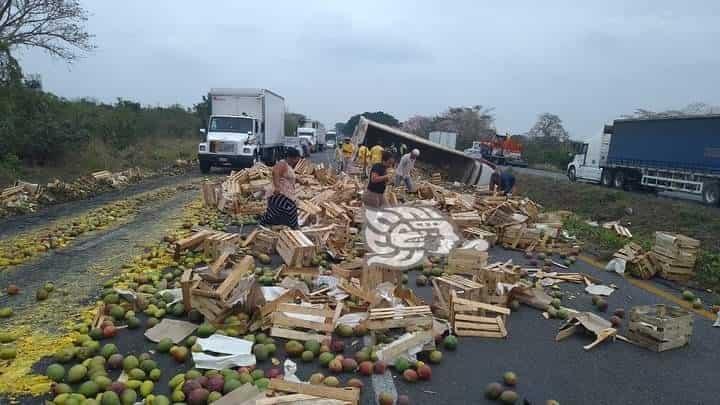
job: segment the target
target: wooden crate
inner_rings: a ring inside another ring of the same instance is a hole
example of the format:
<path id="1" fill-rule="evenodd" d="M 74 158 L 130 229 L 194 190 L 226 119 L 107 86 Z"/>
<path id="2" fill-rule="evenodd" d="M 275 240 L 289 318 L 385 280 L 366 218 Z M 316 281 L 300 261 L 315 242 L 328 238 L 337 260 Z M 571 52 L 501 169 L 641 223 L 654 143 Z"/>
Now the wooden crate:
<path id="1" fill-rule="evenodd" d="M 242 236 L 236 233 L 215 232 L 204 239 L 202 246 L 205 254 L 211 257 L 218 257 L 225 251 L 229 249 L 233 251 L 242 243 Z"/>
<path id="2" fill-rule="evenodd" d="M 431 280 L 432 285 L 433 313 L 439 317 L 449 319 L 450 315 L 450 301 L 451 293 L 455 292 L 459 297 L 476 301 L 485 302 L 488 295 L 484 285 L 478 283 L 463 277 L 455 275 L 448 275 L 450 276 L 436 277 Z"/>
<path id="3" fill-rule="evenodd" d="M 212 323 L 217 323 L 230 314 L 239 298 L 244 297 L 256 292 L 257 284 L 254 279 L 245 277 L 253 272 L 255 264 L 254 257 L 246 256 L 235 264 L 228 274 L 218 283 L 200 279 L 188 274 L 181 278 L 181 287 L 190 286 L 191 305 L 205 316 L 206 320 Z M 223 275 L 217 274 L 218 278 Z"/>
<path id="4" fill-rule="evenodd" d="M 426 330 L 432 328 L 433 322 L 432 313 L 429 306 L 417 306 L 413 307 L 402 307 L 371 309 L 369 312 L 368 318 L 364 321 L 364 325 L 371 331 L 403 328 L 408 331 L 421 330 Z"/>
<path id="5" fill-rule="evenodd" d="M 369 265 L 371 266 L 364 265 L 361 275 L 360 282 L 362 288 L 366 291 L 374 291 L 378 285 L 387 282 L 397 285 L 401 283 L 402 275 L 402 271 L 397 269 L 384 267 L 377 265 Z"/>
<path id="6" fill-rule="evenodd" d="M 520 266 L 512 265 L 511 260 L 504 263 L 498 262 L 485 267 L 480 270 L 474 278 L 474 281 L 484 285 L 488 294 L 488 301 L 492 303 L 505 304 L 506 299 L 497 296 L 497 283 L 512 284 L 519 282 L 522 276 Z"/>
<path id="7" fill-rule="evenodd" d="M 293 267 L 309 267 L 316 253 L 316 245 L 305 235 L 300 231 L 284 230 L 279 233 L 276 249 L 279 254 L 287 265 Z"/>
<path id="8" fill-rule="evenodd" d="M 681 282 L 686 282 L 694 276 L 694 268 L 697 257 L 700 244 L 698 240 L 679 234 L 663 232 L 656 232 L 655 239 L 651 255 L 654 260 L 658 265 L 660 276 L 666 279 Z"/>
<path id="9" fill-rule="evenodd" d="M 201 189 L 203 197 L 203 202 L 205 207 L 217 208 L 219 200 L 221 199 L 222 191 L 222 185 L 215 181 L 206 181 L 201 184 Z"/>
<path id="10" fill-rule="evenodd" d="M 497 234 L 493 232 L 481 228 L 475 227 L 464 227 L 463 232 L 464 236 L 469 239 L 481 239 L 487 241 L 491 247 L 495 245 L 497 241 Z"/>
<path id="11" fill-rule="evenodd" d="M 497 338 L 503 338 L 507 337 L 506 318 L 510 313 L 510 309 L 480 302 L 473 301 L 458 297 L 457 293 L 453 290 L 451 293 L 450 306 L 451 310 L 450 323 L 453 330 L 458 336 L 467 336 Z"/>
<path id="12" fill-rule="evenodd" d="M 276 247 L 278 238 L 278 234 L 275 232 L 267 230 L 262 230 L 257 233 L 252 243 L 253 250 L 259 253 L 264 253 L 270 255 L 276 254 Z"/>
<path id="13" fill-rule="evenodd" d="M 343 305 L 341 303 L 333 310 L 326 305 L 318 306 L 311 306 L 289 303 L 279 303 L 272 315 L 272 323 L 271 336 L 280 338 L 304 341 L 311 340 L 316 340 L 321 341 L 330 337 L 335 326 L 335 323 L 341 314 Z M 292 315 L 309 316 L 317 317 L 317 320 L 300 319 Z"/>
<path id="14" fill-rule="evenodd" d="M 656 305 L 634 307 L 630 312 L 627 337 L 640 345 L 657 352 L 678 348 L 688 344 L 692 334 L 693 318 L 691 313 L 679 307 L 660 304 Z"/>
<path id="15" fill-rule="evenodd" d="M 473 276 L 477 274 L 483 267 L 487 266 L 488 252 L 472 248 L 453 248 L 448 256 L 447 263 L 446 272 L 450 274 L 463 274 Z"/>

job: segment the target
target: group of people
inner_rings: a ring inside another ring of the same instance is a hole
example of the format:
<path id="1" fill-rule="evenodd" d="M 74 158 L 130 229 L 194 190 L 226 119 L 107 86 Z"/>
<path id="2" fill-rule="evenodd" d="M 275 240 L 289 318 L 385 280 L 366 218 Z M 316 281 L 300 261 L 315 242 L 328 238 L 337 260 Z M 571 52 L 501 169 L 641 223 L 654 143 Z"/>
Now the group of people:
<path id="1" fill-rule="evenodd" d="M 380 145 L 376 145 L 370 148 L 362 144 L 358 149 L 356 162 L 362 167 L 362 175 L 368 178 L 367 186 L 362 196 L 364 206 L 377 209 L 387 207 L 388 203 L 385 197 L 387 183 L 394 182 L 395 186 L 405 185 L 409 192 L 414 192 L 414 187 L 411 175 L 420 152 L 416 149 L 401 155 L 395 168 L 396 156 L 391 150 L 386 150 Z M 294 168 L 300 160 L 300 154 L 295 148 L 289 148 L 285 159 L 277 162 L 273 168 L 271 188 L 268 189 L 268 202 L 266 212 L 259 221 L 261 225 L 269 226 L 274 225 L 284 225 L 294 229 L 298 229 L 298 210 L 296 201 Z M 498 167 L 491 176 L 489 190 L 511 196 L 515 190 L 515 177 L 509 172 L 503 171 Z M 341 169 L 347 172 L 352 164 L 355 147 L 347 137 L 339 149 L 341 157 Z M 394 174 L 389 170 L 395 166 Z"/>

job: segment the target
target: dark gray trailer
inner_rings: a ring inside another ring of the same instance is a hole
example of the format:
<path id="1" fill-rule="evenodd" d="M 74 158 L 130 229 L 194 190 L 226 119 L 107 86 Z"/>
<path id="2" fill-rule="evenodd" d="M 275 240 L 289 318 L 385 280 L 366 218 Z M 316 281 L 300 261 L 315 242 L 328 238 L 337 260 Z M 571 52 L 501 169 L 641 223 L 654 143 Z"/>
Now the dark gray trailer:
<path id="1" fill-rule="evenodd" d="M 700 195 L 705 203 L 715 205 L 720 202 L 720 115 L 705 115 L 701 116 L 643 119 L 620 119 L 605 127 L 600 156 L 600 166 L 602 170 L 601 184 L 621 188 L 639 186 L 659 190 L 677 191 Z"/>

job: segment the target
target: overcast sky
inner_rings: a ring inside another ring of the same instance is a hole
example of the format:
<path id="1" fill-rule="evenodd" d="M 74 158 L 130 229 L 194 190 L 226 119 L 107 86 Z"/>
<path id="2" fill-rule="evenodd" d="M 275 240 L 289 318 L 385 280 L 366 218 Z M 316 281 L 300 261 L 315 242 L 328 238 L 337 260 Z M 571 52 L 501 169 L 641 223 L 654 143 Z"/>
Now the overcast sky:
<path id="1" fill-rule="evenodd" d="M 92 97 L 109 102 L 120 96 L 147 104 L 194 104 L 212 87 L 266 87 L 284 96 L 290 110 L 307 114 L 330 125 L 358 112 L 382 110 L 403 120 L 415 114 L 433 115 L 451 106 L 479 104 L 494 107 L 498 131 L 526 132 L 541 112 L 558 113 L 573 138 L 580 139 L 600 133 L 603 123 L 640 107 L 657 110 L 679 108 L 696 101 L 720 105 L 720 1 L 633 0 L 592 2 L 564 1 L 416 1 L 385 0 L 287 1 L 83 0 L 90 13 L 88 28 L 96 37 L 97 50 L 71 66 L 35 52 L 24 52 L 20 58 L 26 73 L 41 73 L 45 88 L 67 98 Z"/>

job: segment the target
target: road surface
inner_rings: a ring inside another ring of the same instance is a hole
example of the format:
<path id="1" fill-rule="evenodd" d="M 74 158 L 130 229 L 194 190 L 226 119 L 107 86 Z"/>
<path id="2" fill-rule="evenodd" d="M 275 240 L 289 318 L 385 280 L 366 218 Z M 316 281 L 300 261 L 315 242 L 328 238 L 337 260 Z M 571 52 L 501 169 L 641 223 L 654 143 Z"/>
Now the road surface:
<path id="1" fill-rule="evenodd" d="M 384 377 L 364 378 L 362 404 L 374 404 L 376 395 L 383 390 L 409 395 L 413 404 L 492 404 L 482 396 L 485 385 L 500 380 L 504 371 L 513 371 L 520 377 L 516 391 L 531 404 L 544 404 L 547 399 L 556 399 L 562 404 L 654 404 L 717 404 L 716 372 L 720 354 L 715 348 L 720 329 L 713 329 L 708 319 L 696 316 L 690 346 L 662 353 L 655 353 L 620 341 L 603 343 L 589 352 L 582 348 L 593 339 L 579 334 L 558 343 L 554 338 L 562 321 L 544 319 L 538 310 L 523 306 L 508 319 L 508 339 L 461 338 L 457 351 L 445 351 L 442 363 L 434 366 L 432 380 L 428 382 L 406 383 L 395 374 Z M 146 245 L 158 241 L 167 229 L 181 221 L 185 204 L 200 197 L 199 190 L 183 189 L 167 199 L 149 204 L 130 220 L 117 226 L 85 235 L 68 248 L 52 252 L 0 274 L 0 288 L 14 282 L 30 294 L 25 297 L 0 297 L 0 306 L 12 305 L 20 319 L 38 310 L 31 292 L 47 281 L 53 281 L 59 289 L 69 291 L 69 295 L 53 297 L 43 305 L 39 327 L 51 334 L 80 307 L 94 301 L 104 282 L 116 276 L 133 255 L 140 254 Z M 629 310 L 634 306 L 669 302 L 613 274 L 605 272 L 590 264 L 580 261 L 571 267 L 572 272 L 585 272 L 619 288 L 608 298 L 610 312 L 619 307 Z M 72 202 L 30 217 L 13 219 L 13 224 L 22 227 L 20 233 L 30 231 L 47 219 L 59 219 L 65 213 L 80 214 L 95 202 Z M 139 330 L 121 332 L 121 339 L 115 339 L 122 353 L 139 353 L 152 349 Z M 591 300 L 579 285 L 562 285 L 565 292 L 564 305 L 581 311 L 592 310 Z M 168 356 L 154 355 L 165 372 L 158 385 L 158 393 L 163 391 L 168 378 L 184 368 L 170 361 Z M 513 259 L 516 264 L 527 265 L 526 259 L 516 252 L 492 249 L 490 262 Z M 430 287 L 415 287 L 416 272 L 409 274 L 410 284 L 427 303 L 432 300 Z M 318 370 L 317 363 L 307 364 L 298 362 L 298 377 L 305 379 Z M 347 339 L 347 356 L 362 346 L 360 338 Z M 314 161 L 332 162 L 333 149 L 313 156 Z M 43 359 L 33 367 L 40 373 L 48 365 L 49 359 Z M 125 193 L 103 197 L 103 203 L 126 197 Z M 177 184 L 198 179 L 199 175 L 193 174 L 177 180 Z M 21 404 L 38 404 L 38 398 L 20 398 Z M 344 382 L 357 375 L 341 374 L 339 379 Z"/>

